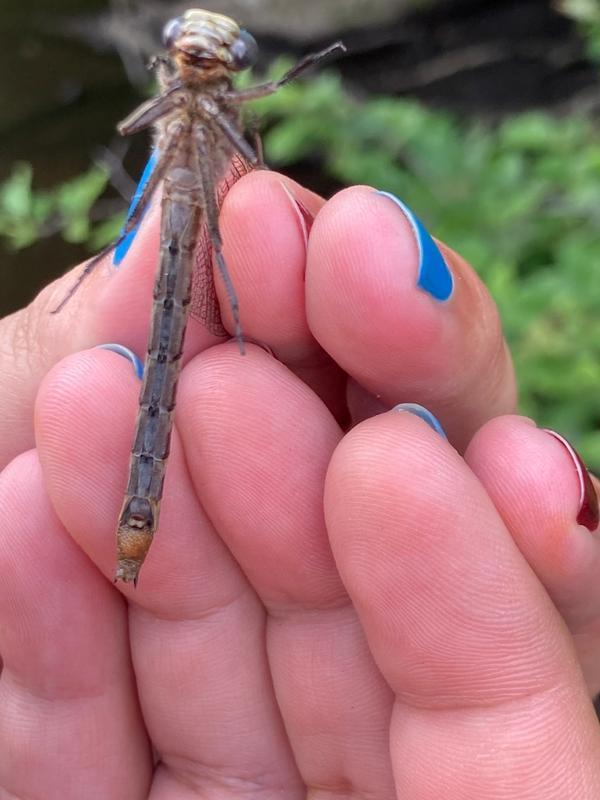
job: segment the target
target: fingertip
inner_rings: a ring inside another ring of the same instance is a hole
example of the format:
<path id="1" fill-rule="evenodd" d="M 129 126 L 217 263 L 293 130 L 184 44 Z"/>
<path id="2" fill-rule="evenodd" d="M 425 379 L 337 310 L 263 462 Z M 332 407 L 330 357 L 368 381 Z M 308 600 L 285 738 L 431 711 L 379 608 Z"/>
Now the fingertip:
<path id="1" fill-rule="evenodd" d="M 90 429 L 90 422 L 96 418 L 99 422 L 109 413 L 116 409 L 121 411 L 129 406 L 135 408 L 135 398 L 139 389 L 139 381 L 129 359 L 109 349 L 96 347 L 71 354 L 55 364 L 42 381 L 36 401 L 35 413 L 36 433 L 43 445 L 50 443 L 57 444 L 59 435 L 62 443 L 67 444 L 74 438 L 79 437 L 86 442 L 85 431 Z"/>
<path id="2" fill-rule="evenodd" d="M 225 217 L 232 216 L 241 225 L 245 220 L 250 224 L 260 222 L 259 211 L 268 212 L 276 214 L 289 212 L 289 199 L 285 198 L 286 193 L 302 203 L 314 218 L 326 201 L 315 193 L 283 174 L 272 170 L 253 170 L 237 181 L 231 186 L 224 199 L 222 213 Z"/>
<path id="3" fill-rule="evenodd" d="M 180 398 L 181 432 L 191 475 L 201 502 L 225 542 L 263 599 L 279 604 L 287 602 L 298 591 L 308 598 L 322 597 L 323 581 L 334 594 L 338 589 L 338 581 L 332 581 L 331 555 L 323 527 L 322 508 L 323 481 L 331 453 L 339 440 L 340 431 L 332 416 L 316 395 L 287 368 L 260 349 L 251 345 L 243 362 L 232 347 L 220 347 L 201 355 L 191 364 L 182 379 Z"/>
<path id="4" fill-rule="evenodd" d="M 558 524 L 563 525 L 569 517 L 575 518 L 579 494 L 579 485 L 573 469 L 564 470 L 569 460 L 560 444 L 541 429 L 531 419 L 516 415 L 506 415 L 489 420 L 474 436 L 465 453 L 465 460 L 488 489 L 493 491 L 493 499 L 498 500 L 507 492 L 513 497 L 509 505 L 514 509 L 514 503 L 518 503 L 520 519 L 541 514 L 555 517 Z M 562 492 L 551 491 L 551 487 L 561 486 Z M 502 500 L 500 507 L 503 511 L 507 503 Z"/>
<path id="5" fill-rule="evenodd" d="M 391 204 L 367 186 L 355 186 L 340 191 L 330 199 L 321 211 L 314 225 L 307 267 L 307 300 L 309 319 L 321 336 L 332 337 L 336 326 L 353 324 L 360 327 L 360 336 L 354 333 L 352 339 L 360 339 L 363 335 L 368 337 L 363 346 L 366 350 L 395 324 L 399 309 L 395 300 L 416 285 L 419 254 L 412 228 L 405 215 L 399 213 Z"/>
<path id="6" fill-rule="evenodd" d="M 267 342 L 285 361 L 311 351 L 315 346 L 306 323 L 305 312 L 304 284 L 307 226 L 305 212 L 315 216 L 323 201 L 315 195 L 292 181 L 274 172 L 260 170 L 246 175 L 231 188 L 223 204 L 220 220 L 224 244 L 223 252 L 238 293 L 244 331 L 250 337 Z M 222 291 L 217 281 L 217 291 Z"/>
<path id="7" fill-rule="evenodd" d="M 596 495 L 592 480 L 584 480 L 582 461 L 575 462 L 576 451 L 565 440 L 554 433 L 538 428 L 532 420 L 517 416 L 503 416 L 490 421 L 474 437 L 465 454 L 465 459 L 484 486 L 505 521 L 522 552 L 548 587 L 562 587 L 566 574 L 579 575 L 591 558 L 596 563 L 596 541 L 586 519 L 582 522 L 580 516 L 586 501 L 586 488 Z"/>
<path id="8" fill-rule="evenodd" d="M 58 363 L 48 374 L 41 385 L 35 408 L 36 441 L 49 495 L 63 523 L 77 542 L 108 575 L 114 568 L 114 540 L 105 538 L 106 531 L 112 529 L 116 522 L 119 494 L 123 491 L 139 391 L 139 382 L 127 360 L 113 352 L 95 348 L 70 355 Z"/>
<path id="9" fill-rule="evenodd" d="M 393 518 L 399 538 L 389 546 L 400 546 L 402 532 L 415 542 L 427 539 L 433 548 L 436 532 L 441 533 L 449 522 L 446 516 L 454 513 L 452 507 L 457 481 L 463 479 L 461 459 L 456 452 L 431 424 L 413 413 L 400 413 L 394 410 L 361 422 L 346 435 L 335 450 L 328 469 L 325 487 L 325 510 L 333 546 L 343 552 L 342 564 L 350 562 L 354 544 L 358 547 L 358 564 L 363 563 L 362 548 L 366 547 L 372 560 L 374 541 L 381 541 L 378 532 Z"/>
<path id="10" fill-rule="evenodd" d="M 441 419 L 451 441 L 463 449 L 475 431 L 490 417 L 513 410 L 516 392 L 511 360 L 503 339 L 499 317 L 492 299 L 472 268 L 448 247 L 434 241 L 404 204 L 397 203 L 367 187 L 359 186 L 340 191 L 323 207 L 313 226 L 308 254 L 306 284 L 308 323 L 316 339 L 330 356 L 366 389 L 393 406 L 406 397 L 412 401 L 425 405 Z"/>
<path id="11" fill-rule="evenodd" d="M 327 353 L 362 385 L 392 406 L 408 394 L 411 400 L 430 406 L 435 413 L 440 413 L 439 402 L 427 400 L 425 389 L 434 375 L 439 395 L 443 394 L 449 381 L 447 373 L 455 360 L 457 325 L 453 318 L 453 300 L 441 305 L 417 286 L 419 270 L 419 250 L 410 221 L 386 198 L 379 195 L 370 187 L 358 186 L 340 191 L 322 209 L 313 226 L 307 260 L 306 289 L 307 320 L 312 333 Z M 452 384 L 456 387 L 456 378 L 453 373 Z"/>

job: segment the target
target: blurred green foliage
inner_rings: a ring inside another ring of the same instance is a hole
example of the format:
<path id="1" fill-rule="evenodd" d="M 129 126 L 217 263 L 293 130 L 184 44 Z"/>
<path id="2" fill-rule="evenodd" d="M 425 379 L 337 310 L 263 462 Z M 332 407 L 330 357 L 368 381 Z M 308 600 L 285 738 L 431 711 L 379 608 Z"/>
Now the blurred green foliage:
<path id="1" fill-rule="evenodd" d="M 122 214 L 116 216 L 105 224 L 93 227 L 90 217 L 92 209 L 106 188 L 110 177 L 108 170 L 95 165 L 84 173 L 48 191 L 33 191 L 33 171 L 29 163 L 17 162 L 5 182 L 0 185 L 0 234 L 10 249 L 16 250 L 26 247 L 44 237 L 59 232 L 66 241 L 73 243 L 88 243 L 92 249 L 98 248 L 115 237 L 122 222 Z"/>
<path id="2" fill-rule="evenodd" d="M 561 12 L 572 19 L 577 23 L 586 42 L 586 48 L 589 57 L 595 61 L 600 61 L 600 5 L 598 0 L 560 0 L 558 7 Z"/>
<path id="3" fill-rule="evenodd" d="M 266 131 L 265 149 L 270 165 L 281 168 L 303 159 L 318 159 L 323 171 L 342 184 L 365 183 L 397 194 L 413 208 L 435 235 L 463 254 L 476 267 L 497 301 L 519 376 L 522 412 L 570 437 L 593 470 L 600 470 L 600 135 L 592 122 L 584 118 L 557 119 L 543 112 L 515 116 L 494 127 L 478 123 L 462 123 L 446 113 L 429 110 L 415 102 L 386 98 L 358 102 L 347 96 L 334 74 L 324 73 L 305 83 L 295 83 L 273 96 L 252 104 Z M 91 235 L 95 248 L 115 234 L 115 220 L 99 230 L 86 224 L 93 199 L 103 191 L 107 177 L 94 170 L 48 194 L 31 192 L 31 173 L 21 165 L 0 191 L 0 235 L 10 235 L 5 222 L 18 216 L 22 222 L 10 234 L 12 246 L 22 246 L 35 238 L 35 227 L 46 214 L 64 216 L 64 235 L 80 240 Z M 71 204 L 64 198 L 72 193 L 79 199 Z M 281 74 L 281 63 L 273 72 Z"/>

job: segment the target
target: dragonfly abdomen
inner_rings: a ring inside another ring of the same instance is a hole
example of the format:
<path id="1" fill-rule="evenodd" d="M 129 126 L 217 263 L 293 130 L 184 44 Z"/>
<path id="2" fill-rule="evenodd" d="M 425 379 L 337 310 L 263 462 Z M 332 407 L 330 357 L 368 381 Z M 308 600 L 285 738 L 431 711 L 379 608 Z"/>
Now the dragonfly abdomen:
<path id="1" fill-rule="evenodd" d="M 166 181 L 162 204 L 162 225 L 163 231 L 159 270 L 154 290 L 151 328 L 134 441 L 131 454 L 129 480 L 118 528 L 118 562 L 116 580 L 135 581 L 158 525 L 158 516 L 171 435 L 177 385 L 181 368 L 183 345 L 191 297 L 191 275 L 201 207 L 200 198 L 196 192 L 178 184 L 172 178 Z M 190 171 L 177 168 L 177 177 L 190 177 Z"/>

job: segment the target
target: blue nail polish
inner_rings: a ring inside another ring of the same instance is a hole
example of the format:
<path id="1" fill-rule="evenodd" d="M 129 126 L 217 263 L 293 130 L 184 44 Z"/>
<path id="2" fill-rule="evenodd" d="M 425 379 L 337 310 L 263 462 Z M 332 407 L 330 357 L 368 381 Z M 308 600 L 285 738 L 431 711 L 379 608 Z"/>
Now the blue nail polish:
<path id="1" fill-rule="evenodd" d="M 143 378 L 144 368 L 143 363 L 137 355 L 130 349 L 122 345 L 115 343 L 108 343 L 99 345 L 94 349 L 104 349 L 118 354 L 129 360 L 133 367 L 137 378 L 141 380 Z"/>
<path id="2" fill-rule="evenodd" d="M 445 439 L 448 439 L 440 423 L 434 415 L 427 409 L 419 404 L 409 403 L 397 404 L 393 409 L 395 411 L 403 411 L 411 413 L 426 422 L 431 428 Z"/>
<path id="3" fill-rule="evenodd" d="M 420 261 L 417 285 L 437 300 L 442 301 L 448 300 L 452 294 L 453 288 L 453 280 L 452 275 L 438 247 L 423 224 L 407 206 L 393 194 L 383 191 L 378 191 L 377 193 L 392 200 L 401 210 L 413 229 L 419 250 Z"/>
<path id="4" fill-rule="evenodd" d="M 158 152 L 156 149 L 151 155 L 145 167 L 128 210 L 127 219 L 132 215 L 138 204 L 145 188 L 156 166 L 158 159 Z M 125 257 L 130 248 L 139 229 L 139 222 L 134 229 L 130 231 L 127 235 L 114 251 L 113 260 L 113 265 L 119 266 Z"/>

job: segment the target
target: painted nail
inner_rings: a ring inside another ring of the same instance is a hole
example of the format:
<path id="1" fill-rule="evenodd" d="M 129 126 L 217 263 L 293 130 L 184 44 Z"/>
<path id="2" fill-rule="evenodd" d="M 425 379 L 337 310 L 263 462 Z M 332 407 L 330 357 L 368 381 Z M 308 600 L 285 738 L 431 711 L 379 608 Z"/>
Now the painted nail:
<path id="1" fill-rule="evenodd" d="M 542 429 L 560 442 L 567 451 L 570 456 L 577 474 L 580 488 L 579 507 L 579 511 L 577 517 L 578 524 L 583 525 L 591 531 L 595 531 L 600 523 L 600 513 L 598 496 L 589 473 L 584 463 L 578 453 L 568 441 L 564 437 L 552 430 L 548 429 Z"/>
<path id="2" fill-rule="evenodd" d="M 156 149 L 151 155 L 145 167 L 129 207 L 127 215 L 127 220 L 131 217 L 137 206 L 150 177 L 154 170 L 158 161 L 158 152 Z M 113 265 L 118 266 L 122 263 L 136 236 L 142 220 L 140 219 L 138 223 L 126 236 L 115 249 L 113 257 Z"/>
<path id="3" fill-rule="evenodd" d="M 396 204 L 412 227 L 419 250 L 419 268 L 417 285 L 438 301 L 446 301 L 451 297 L 453 290 L 453 279 L 449 268 L 439 248 L 423 224 L 410 208 L 394 195 L 384 191 L 376 191 L 380 195 L 386 197 Z"/>
<path id="4" fill-rule="evenodd" d="M 308 239 L 314 220 L 314 216 L 301 201 L 296 198 L 285 183 L 280 180 L 280 184 L 291 203 L 300 226 L 306 248 L 308 244 Z"/>
<path id="5" fill-rule="evenodd" d="M 440 423 L 434 415 L 427 409 L 419 404 L 409 403 L 403 403 L 395 406 L 392 410 L 408 412 L 418 417 L 428 424 L 433 430 L 445 439 L 448 439 Z"/>
<path id="6" fill-rule="evenodd" d="M 141 380 L 143 378 L 144 368 L 143 363 L 137 355 L 130 349 L 122 345 L 115 343 L 108 343 L 99 345 L 94 349 L 104 349 L 118 354 L 129 360 L 133 367 L 137 378 Z"/>

